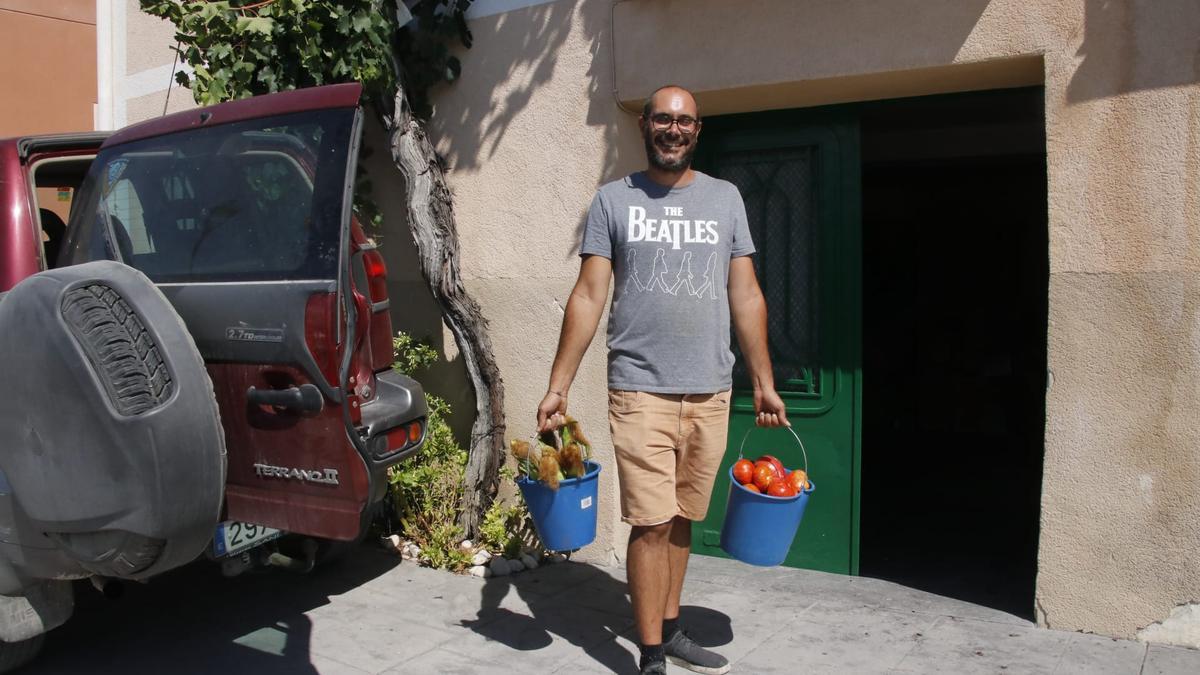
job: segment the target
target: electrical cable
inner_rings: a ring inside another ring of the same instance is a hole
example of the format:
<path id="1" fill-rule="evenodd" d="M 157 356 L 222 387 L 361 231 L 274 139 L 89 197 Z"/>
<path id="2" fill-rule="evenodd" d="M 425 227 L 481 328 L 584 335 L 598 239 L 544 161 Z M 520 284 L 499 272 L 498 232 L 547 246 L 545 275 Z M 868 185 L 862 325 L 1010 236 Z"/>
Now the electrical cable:
<path id="1" fill-rule="evenodd" d="M 615 11 L 617 5 L 628 0 L 614 0 L 610 9 L 610 33 L 611 71 L 613 81 L 612 90 L 612 94 L 618 108 L 627 113 L 637 116 L 641 115 L 640 111 L 632 110 L 626 107 L 618 96 L 617 81 L 616 49 L 615 30 Z"/>
<path id="2" fill-rule="evenodd" d="M 162 114 L 164 117 L 167 112 L 172 87 L 175 80 L 175 68 L 178 62 L 180 42 L 177 42 L 173 62 L 170 70 L 166 97 Z"/>

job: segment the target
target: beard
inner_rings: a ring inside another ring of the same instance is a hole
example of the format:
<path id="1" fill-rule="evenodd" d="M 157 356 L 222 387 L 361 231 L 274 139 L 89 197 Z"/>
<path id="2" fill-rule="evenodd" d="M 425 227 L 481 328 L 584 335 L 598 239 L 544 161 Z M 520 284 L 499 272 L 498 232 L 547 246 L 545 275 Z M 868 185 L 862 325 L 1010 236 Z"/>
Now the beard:
<path id="1" fill-rule="evenodd" d="M 662 131 L 656 132 L 648 128 L 644 133 L 644 141 L 647 158 L 650 165 L 661 170 L 671 172 L 680 172 L 686 170 L 691 164 L 696 146 L 694 136 Z M 685 144 L 683 151 L 677 158 L 671 158 L 663 154 L 656 145 L 656 140 L 672 144 L 679 143 Z"/>

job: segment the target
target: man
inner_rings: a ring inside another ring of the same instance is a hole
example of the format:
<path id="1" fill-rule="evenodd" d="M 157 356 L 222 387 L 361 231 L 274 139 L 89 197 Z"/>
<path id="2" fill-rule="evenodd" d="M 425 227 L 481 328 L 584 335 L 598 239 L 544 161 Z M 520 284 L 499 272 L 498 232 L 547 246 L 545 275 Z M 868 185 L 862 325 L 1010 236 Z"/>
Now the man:
<path id="1" fill-rule="evenodd" d="M 640 648 L 642 673 L 665 673 L 665 659 L 700 673 L 728 673 L 728 660 L 695 644 L 678 626 L 680 598 L 690 550 L 692 521 L 704 519 L 711 491 L 726 446 L 733 356 L 729 346 L 731 316 L 753 385 L 757 422 L 761 427 L 788 425 L 784 405 L 775 390 L 766 339 L 766 308 L 749 255 L 754 253 L 742 200 L 735 186 L 690 168 L 701 126 L 697 104 L 689 91 L 666 85 L 647 99 L 639 124 L 646 146 L 648 169 L 602 186 L 590 206 L 581 249 L 582 262 L 578 280 L 569 298 L 547 392 L 537 411 L 539 430 L 554 428 L 566 413 L 568 389 L 602 315 L 611 277 L 616 277 L 608 330 L 608 369 L 610 426 L 617 460 L 623 520 L 632 526 L 627 555 L 627 574 Z"/>

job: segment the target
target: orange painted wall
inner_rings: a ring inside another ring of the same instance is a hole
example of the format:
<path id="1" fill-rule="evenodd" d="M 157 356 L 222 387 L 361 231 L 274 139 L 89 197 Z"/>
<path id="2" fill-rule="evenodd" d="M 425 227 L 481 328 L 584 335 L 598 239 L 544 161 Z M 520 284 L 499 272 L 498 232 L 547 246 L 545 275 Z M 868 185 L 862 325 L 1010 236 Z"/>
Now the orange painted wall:
<path id="1" fill-rule="evenodd" d="M 0 138 L 18 135 L 73 131 L 93 130 L 93 109 L 97 98 L 95 0 L 0 0 Z"/>

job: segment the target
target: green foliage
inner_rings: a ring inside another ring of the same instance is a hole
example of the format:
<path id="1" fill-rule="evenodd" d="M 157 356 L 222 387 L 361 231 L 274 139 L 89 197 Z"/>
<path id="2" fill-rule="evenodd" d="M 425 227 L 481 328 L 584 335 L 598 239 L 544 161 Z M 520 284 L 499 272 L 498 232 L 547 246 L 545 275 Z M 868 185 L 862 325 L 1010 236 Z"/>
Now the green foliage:
<path id="1" fill-rule="evenodd" d="M 387 91 L 394 81 L 390 44 L 395 29 L 395 10 L 388 11 L 380 0 L 268 0 L 228 0 L 211 2 L 200 0 L 141 0 L 141 7 L 145 12 L 171 21 L 176 27 L 180 58 L 195 70 L 191 77 L 181 71 L 176 77 L 180 83 L 191 88 L 197 102 L 204 105 L 276 91 L 341 82 L 360 81 L 372 91 Z"/>
<path id="2" fill-rule="evenodd" d="M 456 80 L 462 71 L 460 61 L 450 53 L 449 43 L 456 38 L 468 48 L 472 39 L 464 18 L 472 0 L 421 0 L 411 9 L 414 20 L 398 26 L 396 0 L 139 0 L 143 12 L 168 20 L 175 26 L 180 58 L 194 69 L 193 75 L 177 72 L 177 81 L 191 88 L 196 102 L 205 105 L 261 94 L 311 86 L 356 81 L 364 84 L 368 98 L 390 105 L 398 77 L 403 77 L 414 113 L 426 119 L 430 111 L 427 92 L 437 84 Z"/>
<path id="3" fill-rule="evenodd" d="M 527 532 L 530 528 L 528 511 L 518 492 L 513 504 L 507 504 L 499 499 L 494 500 L 484 516 L 480 529 L 479 543 L 491 551 L 499 551 L 506 557 L 513 558 L 519 556 L 526 544 Z M 515 478 L 512 470 L 503 466 L 500 470 L 501 481 Z"/>
<path id="4" fill-rule="evenodd" d="M 393 340 L 393 347 L 395 358 L 392 368 L 405 375 L 412 376 L 418 371 L 433 365 L 439 357 L 437 350 L 429 344 L 417 341 L 409 335 L 400 331 Z"/>
<path id="5" fill-rule="evenodd" d="M 389 492 L 392 514 L 399 523 L 401 536 L 417 543 L 422 548 L 422 557 L 433 567 L 460 570 L 470 562 L 470 554 L 460 549 L 459 544 L 465 536 L 456 522 L 462 495 L 462 481 L 468 454 L 457 442 L 446 420 L 451 408 L 443 399 L 427 393 L 426 398 L 429 410 L 425 443 L 416 454 L 389 471 Z M 394 340 L 395 362 L 392 367 L 403 373 L 411 375 L 435 362 L 439 355 L 432 346 L 417 341 L 405 333 L 399 333 Z"/>
<path id="6" fill-rule="evenodd" d="M 442 398 L 426 393 L 429 410 L 425 443 L 416 454 L 390 470 L 387 522 L 398 523 L 398 533 L 402 538 L 416 542 L 422 548 L 422 558 L 432 567 L 458 571 L 470 564 L 472 552 L 462 550 L 459 545 L 466 536 L 456 522 L 463 491 L 463 480 L 468 453 L 459 445 L 446 421 L 451 408 Z M 525 504 L 518 497 L 514 504 L 508 505 L 496 499 L 485 515 L 478 543 L 493 551 L 502 551 L 507 557 L 515 557 L 535 539 Z M 435 363 L 439 357 L 438 351 L 430 345 L 416 340 L 401 331 L 393 340 L 395 359 L 392 368 L 407 375 L 413 375 Z M 501 472 L 501 478 L 513 479 L 513 472 L 505 467 Z"/>

